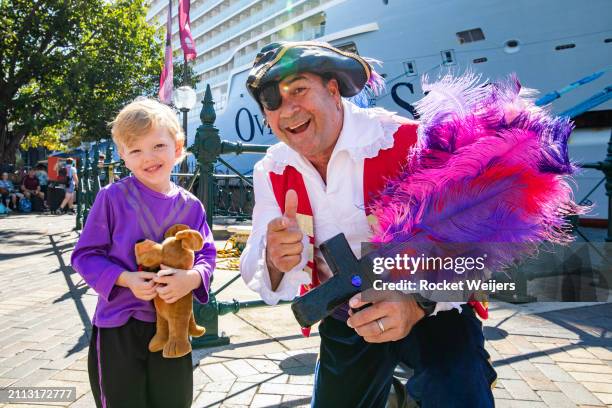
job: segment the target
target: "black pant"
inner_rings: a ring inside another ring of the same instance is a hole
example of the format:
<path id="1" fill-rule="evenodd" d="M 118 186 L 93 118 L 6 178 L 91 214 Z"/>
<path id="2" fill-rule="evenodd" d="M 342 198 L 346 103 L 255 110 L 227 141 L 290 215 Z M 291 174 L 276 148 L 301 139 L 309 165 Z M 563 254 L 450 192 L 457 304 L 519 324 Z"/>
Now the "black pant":
<path id="1" fill-rule="evenodd" d="M 88 367 L 91 389 L 98 408 L 148 408 L 152 407 L 169 408 L 191 408 L 193 391 L 193 378 L 191 353 L 181 358 L 164 358 L 161 352 L 153 353 L 149 352 L 148 345 L 156 330 L 155 323 L 143 322 L 132 318 L 123 326 L 115 328 L 99 328 L 94 325 L 88 354 Z"/>
<path id="2" fill-rule="evenodd" d="M 415 325 L 407 337 L 398 341 L 383 343 L 367 343 L 342 321 L 327 317 L 318 327 L 321 338 L 320 354 L 315 371 L 315 382 L 312 408 L 381 408 L 385 406 L 392 382 L 392 374 L 400 361 L 415 370 L 407 385 L 408 394 L 423 408 L 490 408 L 494 406 L 491 386 L 497 376 L 489 361 L 489 355 L 484 348 L 482 325 L 470 306 L 463 306 L 463 313 L 454 310 L 439 313 L 435 316 L 425 318 Z"/>

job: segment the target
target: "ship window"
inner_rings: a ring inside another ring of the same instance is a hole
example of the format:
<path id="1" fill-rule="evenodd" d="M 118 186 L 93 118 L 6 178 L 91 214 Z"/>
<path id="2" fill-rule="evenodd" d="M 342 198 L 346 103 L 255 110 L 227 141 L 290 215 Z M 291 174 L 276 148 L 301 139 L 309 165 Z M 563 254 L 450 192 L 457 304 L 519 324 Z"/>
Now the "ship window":
<path id="1" fill-rule="evenodd" d="M 338 45 L 335 45 L 335 47 L 343 51 L 348 52 L 350 52 L 359 55 L 357 49 L 356 45 L 354 42 L 351 42 L 342 44 Z"/>
<path id="2" fill-rule="evenodd" d="M 442 63 L 444 65 L 454 65 L 455 61 L 454 50 L 443 50 L 445 51 L 441 51 Z"/>
<path id="3" fill-rule="evenodd" d="M 518 52 L 520 48 L 520 44 L 518 40 L 514 39 L 510 39 L 512 40 L 507 40 L 504 45 L 504 52 L 511 54 Z"/>
<path id="4" fill-rule="evenodd" d="M 410 61 L 403 62 L 405 74 L 408 76 L 415 76 L 417 75 L 416 64 L 414 60 Z"/>
<path id="5" fill-rule="evenodd" d="M 555 47 L 555 50 L 561 50 L 575 48 L 575 44 L 571 43 L 570 44 L 566 44 L 560 45 Z"/>
<path id="6" fill-rule="evenodd" d="M 481 28 L 475 28 L 477 29 L 472 29 L 459 32 L 456 33 L 459 43 L 462 44 L 479 41 L 484 40 L 485 38 L 484 34 Z"/>
<path id="7" fill-rule="evenodd" d="M 479 58 L 475 59 L 474 58 L 473 63 L 477 64 L 478 63 L 482 63 L 487 61 L 488 59 L 486 57 L 483 57 Z"/>

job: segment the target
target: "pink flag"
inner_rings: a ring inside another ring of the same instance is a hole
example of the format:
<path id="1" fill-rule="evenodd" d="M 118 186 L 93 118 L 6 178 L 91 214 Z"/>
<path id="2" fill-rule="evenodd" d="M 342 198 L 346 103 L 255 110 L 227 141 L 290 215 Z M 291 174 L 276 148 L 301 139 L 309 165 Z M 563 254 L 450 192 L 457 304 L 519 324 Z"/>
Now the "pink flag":
<path id="1" fill-rule="evenodd" d="M 181 44 L 184 54 L 185 61 L 190 61 L 195 59 L 197 54 L 196 53 L 195 45 L 193 39 L 190 29 L 190 19 L 189 15 L 190 11 L 190 0 L 179 0 L 179 29 Z"/>
<path id="2" fill-rule="evenodd" d="M 165 63 L 160 77 L 159 98 L 163 103 L 170 105 L 172 101 L 173 83 L 173 72 L 172 37 L 172 0 L 169 0 L 168 8 L 167 29 L 165 55 Z"/>

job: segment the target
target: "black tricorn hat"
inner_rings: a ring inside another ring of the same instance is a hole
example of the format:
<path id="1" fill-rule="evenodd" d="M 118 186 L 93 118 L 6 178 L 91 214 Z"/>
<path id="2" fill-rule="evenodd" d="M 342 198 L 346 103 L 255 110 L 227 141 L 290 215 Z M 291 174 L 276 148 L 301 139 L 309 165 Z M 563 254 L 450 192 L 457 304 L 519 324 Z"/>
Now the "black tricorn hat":
<path id="1" fill-rule="evenodd" d="M 269 88 L 273 97 L 278 91 L 278 83 L 285 77 L 301 72 L 306 72 L 335 78 L 338 83 L 341 96 L 346 97 L 351 97 L 359 93 L 369 80 L 372 71 L 370 66 L 366 60 L 356 54 L 343 51 L 322 42 L 309 41 L 305 42 L 281 42 L 268 44 L 257 54 L 246 82 L 247 89 L 253 98 L 262 106 L 260 95 L 264 88 Z"/>

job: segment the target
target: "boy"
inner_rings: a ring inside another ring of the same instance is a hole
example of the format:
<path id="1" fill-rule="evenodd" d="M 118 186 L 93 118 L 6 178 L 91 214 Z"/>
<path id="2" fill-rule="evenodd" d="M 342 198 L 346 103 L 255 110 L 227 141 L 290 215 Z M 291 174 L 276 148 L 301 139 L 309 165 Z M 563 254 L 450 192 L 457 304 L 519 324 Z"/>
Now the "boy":
<path id="1" fill-rule="evenodd" d="M 158 296 L 170 304 L 192 291 L 200 303 L 207 302 L 211 275 L 215 265 L 215 246 L 202 204 L 193 195 L 170 181 L 170 174 L 174 165 L 183 159 L 185 138 L 175 114 L 169 107 L 150 99 L 139 99 L 124 107 L 112 123 L 112 136 L 119 154 L 133 175 L 100 189 L 79 240 L 72 255 L 72 265 L 99 296 L 93 323 L 93 328 L 89 351 L 89 374 L 92 391 L 98 407 L 191 407 L 193 382 L 191 353 L 181 358 L 163 359 L 161 352 L 153 353 L 148 351 L 148 345 L 155 332 L 155 312 L 152 300 Z M 138 272 L 134 254 L 134 244 L 142 238 L 162 242 L 164 232 L 171 226 L 179 222 L 201 232 L 205 241 L 204 248 L 196 253 L 194 267 L 190 270 L 163 270 L 173 274 L 165 277 L 146 272 Z"/>

